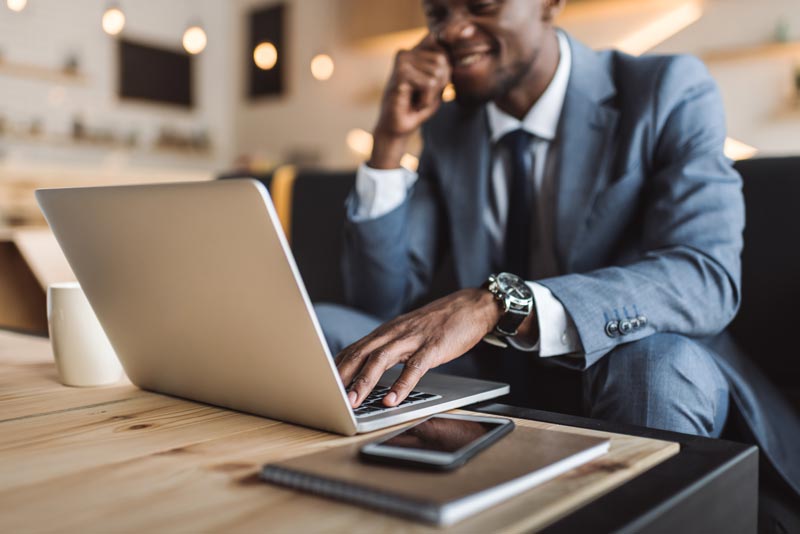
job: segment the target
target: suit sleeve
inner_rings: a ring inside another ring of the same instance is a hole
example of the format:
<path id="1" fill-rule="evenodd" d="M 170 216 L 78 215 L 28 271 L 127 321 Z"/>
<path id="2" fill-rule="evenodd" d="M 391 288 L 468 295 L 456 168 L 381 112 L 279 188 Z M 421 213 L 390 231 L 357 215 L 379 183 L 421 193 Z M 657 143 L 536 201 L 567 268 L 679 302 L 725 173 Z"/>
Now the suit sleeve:
<path id="1" fill-rule="evenodd" d="M 408 191 L 418 178 L 416 172 L 403 168 L 385 170 L 373 169 L 362 163 L 357 170 L 355 184 L 353 191 L 353 211 L 349 214 L 351 220 L 358 222 L 369 219 L 374 219 L 384 215 L 395 209 L 402 203 L 408 195 Z"/>
<path id="2" fill-rule="evenodd" d="M 694 58 L 682 57 L 664 67 L 653 112 L 651 138 L 656 140 L 653 149 L 653 168 L 649 175 L 640 224 L 641 246 L 617 265 L 588 272 L 571 274 L 538 281 L 562 302 L 575 323 L 585 354 L 581 367 L 588 367 L 618 345 L 661 332 L 670 332 L 692 337 L 702 337 L 720 332 L 734 317 L 740 302 L 740 259 L 744 221 L 744 205 L 740 178 L 724 155 L 725 123 L 721 99 L 715 84 L 703 65 Z M 623 335 L 607 327 L 610 323 L 636 319 L 634 328 Z M 567 365 L 575 365 L 576 359 L 561 359 Z"/>
<path id="3" fill-rule="evenodd" d="M 438 255 L 442 245 L 441 233 L 443 228 L 440 219 L 444 215 L 434 187 L 433 166 L 426 151 L 422 153 L 417 180 L 400 206 L 376 218 L 364 219 L 356 216 L 357 201 L 356 192 L 352 192 L 347 202 L 347 215 L 342 263 L 343 267 L 345 296 L 349 305 L 385 320 L 395 317 L 407 309 L 429 289 L 439 259 Z"/>

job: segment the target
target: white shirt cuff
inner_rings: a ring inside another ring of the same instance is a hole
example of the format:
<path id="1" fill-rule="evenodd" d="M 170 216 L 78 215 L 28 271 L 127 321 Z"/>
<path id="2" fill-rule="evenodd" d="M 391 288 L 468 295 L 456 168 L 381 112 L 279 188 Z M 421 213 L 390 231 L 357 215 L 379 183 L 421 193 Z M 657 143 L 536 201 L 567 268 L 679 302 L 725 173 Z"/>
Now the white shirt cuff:
<path id="1" fill-rule="evenodd" d="M 517 338 L 509 338 L 509 343 L 515 348 L 522 351 L 538 351 L 540 357 L 548 357 L 559 356 L 582 351 L 578 333 L 574 323 L 561 302 L 557 299 L 548 288 L 534 282 L 526 282 L 532 290 L 535 304 L 540 337 L 536 344 L 530 345 Z"/>
<path id="2" fill-rule="evenodd" d="M 405 201 L 408 191 L 418 179 L 417 173 L 404 168 L 390 169 L 386 170 L 369 168 L 366 164 L 360 164 L 356 175 L 355 188 L 357 203 L 354 214 L 354 220 L 360 221 L 378 218 L 392 211 L 398 207 Z"/>

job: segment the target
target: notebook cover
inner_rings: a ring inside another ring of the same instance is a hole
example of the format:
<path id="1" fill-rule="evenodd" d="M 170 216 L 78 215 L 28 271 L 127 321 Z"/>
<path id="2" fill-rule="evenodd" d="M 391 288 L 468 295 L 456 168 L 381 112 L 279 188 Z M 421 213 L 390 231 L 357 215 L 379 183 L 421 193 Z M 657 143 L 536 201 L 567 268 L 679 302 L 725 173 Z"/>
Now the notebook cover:
<path id="1" fill-rule="evenodd" d="M 269 482 L 387 511 L 435 524 L 451 524 L 488 507 L 485 503 L 495 504 L 529 489 L 593 459 L 607 451 L 610 439 L 593 437 L 559 431 L 517 426 L 511 433 L 469 461 L 465 466 L 450 472 L 432 472 L 364 463 L 358 459 L 359 448 L 368 441 L 362 441 L 264 466 L 261 477 Z"/>

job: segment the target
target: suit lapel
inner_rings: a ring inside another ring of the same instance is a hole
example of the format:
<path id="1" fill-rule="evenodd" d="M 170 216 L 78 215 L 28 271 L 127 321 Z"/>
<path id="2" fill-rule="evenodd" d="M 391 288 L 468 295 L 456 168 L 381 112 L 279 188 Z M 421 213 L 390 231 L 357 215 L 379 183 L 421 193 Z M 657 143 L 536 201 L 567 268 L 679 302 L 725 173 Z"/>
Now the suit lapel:
<path id="1" fill-rule="evenodd" d="M 457 277 L 461 287 L 474 287 L 482 283 L 490 273 L 491 265 L 489 239 L 482 220 L 482 215 L 487 205 L 490 142 L 486 120 L 485 109 L 456 112 L 457 118 L 450 126 L 446 135 L 447 142 L 440 149 L 445 155 L 441 177 L 442 190 L 450 221 L 453 253 Z"/>
<path id="2" fill-rule="evenodd" d="M 613 138 L 618 120 L 618 111 L 602 104 L 614 95 L 615 90 L 607 68 L 596 53 L 570 38 L 572 65 L 569 82 L 557 133 L 556 166 L 557 185 L 555 230 L 556 238 L 556 251 L 562 271 L 569 272 L 574 253 L 579 249 L 581 239 L 587 229 L 585 223 L 588 218 L 596 195 L 609 180 L 609 164 Z"/>
<path id="3" fill-rule="evenodd" d="M 567 273 L 586 229 L 585 224 L 595 197 L 609 179 L 612 143 L 618 119 L 618 111 L 603 104 L 614 96 L 615 88 L 607 67 L 594 52 L 568 36 L 572 55 L 570 79 L 560 120 L 555 148 L 557 185 L 555 227 L 557 256 L 562 270 Z M 443 156 L 440 181 L 451 227 L 452 246 L 456 273 L 461 287 L 475 287 L 484 281 L 492 269 L 489 237 L 483 223 L 482 215 L 487 206 L 490 168 L 490 141 L 485 109 L 466 111 L 453 106 L 453 121 L 442 121 L 448 128 L 434 137 L 446 140 L 434 150 Z"/>

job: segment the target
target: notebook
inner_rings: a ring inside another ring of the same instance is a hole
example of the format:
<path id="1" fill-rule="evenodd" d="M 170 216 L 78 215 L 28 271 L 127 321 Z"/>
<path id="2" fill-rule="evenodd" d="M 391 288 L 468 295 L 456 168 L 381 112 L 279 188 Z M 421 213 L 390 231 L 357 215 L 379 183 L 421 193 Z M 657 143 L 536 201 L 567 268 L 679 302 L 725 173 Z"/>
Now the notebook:
<path id="1" fill-rule="evenodd" d="M 276 463 L 265 464 L 260 477 L 268 482 L 441 526 L 451 525 L 515 496 L 599 457 L 608 451 L 609 439 L 535 428 L 517 427 L 514 431 L 456 471 L 441 473 L 362 463 L 358 458 L 358 451 L 365 441 L 346 445 Z"/>

